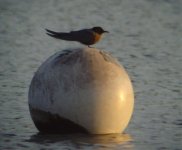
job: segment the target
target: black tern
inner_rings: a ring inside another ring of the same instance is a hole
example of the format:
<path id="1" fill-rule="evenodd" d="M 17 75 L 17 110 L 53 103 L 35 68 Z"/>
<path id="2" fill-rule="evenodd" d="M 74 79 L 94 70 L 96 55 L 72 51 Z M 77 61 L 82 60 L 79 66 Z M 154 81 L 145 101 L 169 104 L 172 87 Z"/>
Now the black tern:
<path id="1" fill-rule="evenodd" d="M 76 31 L 66 32 L 58 32 L 52 31 L 48 29 L 46 29 L 47 33 L 47 35 L 48 35 L 55 38 L 68 41 L 76 41 L 88 46 L 89 48 L 91 44 L 92 45 L 96 43 L 100 40 L 103 33 L 108 33 L 108 31 L 106 31 L 101 27 L 94 27 L 89 29 L 84 29 Z"/>

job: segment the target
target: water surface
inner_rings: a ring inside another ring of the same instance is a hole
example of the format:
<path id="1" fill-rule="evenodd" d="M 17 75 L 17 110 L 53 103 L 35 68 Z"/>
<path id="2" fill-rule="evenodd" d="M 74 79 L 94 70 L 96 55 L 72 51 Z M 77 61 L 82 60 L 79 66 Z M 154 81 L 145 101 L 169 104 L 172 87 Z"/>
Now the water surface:
<path id="1" fill-rule="evenodd" d="M 30 1 L 26 0 L 0 0 L 0 100 L 0 149 L 64 149 L 120 149 L 139 150 L 144 149 L 151 150 L 155 149 L 166 150 L 178 150 L 182 148 L 182 72 L 182 1 L 178 0 L 140 0 L 136 1 L 130 0 L 98 0 L 87 1 L 79 0 L 75 1 L 67 0 L 34 0 Z M 111 33 L 104 36 L 103 40 L 94 47 L 108 51 L 114 56 L 118 58 L 120 62 L 124 66 L 131 77 L 135 93 L 135 108 L 133 116 L 129 125 L 124 134 L 101 136 L 88 136 L 79 134 L 73 135 L 40 135 L 33 124 L 28 110 L 27 99 L 28 88 L 35 71 L 49 56 L 60 50 L 75 47 L 83 47 L 79 43 L 60 41 L 53 39 L 45 34 L 44 28 L 60 31 L 68 31 L 88 27 L 100 25 Z"/>

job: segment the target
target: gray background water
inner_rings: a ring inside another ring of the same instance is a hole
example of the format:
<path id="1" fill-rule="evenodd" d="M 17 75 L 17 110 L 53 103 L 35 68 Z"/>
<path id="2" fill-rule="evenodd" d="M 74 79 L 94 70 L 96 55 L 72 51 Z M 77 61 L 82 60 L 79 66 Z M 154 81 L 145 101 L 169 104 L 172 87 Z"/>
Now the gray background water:
<path id="1" fill-rule="evenodd" d="M 182 0 L 85 0 L 18 0 L 0 0 L 0 149 L 43 149 L 120 149 L 139 150 L 144 149 L 177 150 L 182 149 L 182 54 Z M 30 117 L 27 102 L 27 98 L 28 88 L 34 73 L 37 69 L 49 56 L 62 49 L 73 47 L 81 47 L 80 43 L 60 41 L 53 39 L 45 34 L 44 28 L 47 28 L 59 31 L 70 31 L 99 25 L 111 32 L 104 36 L 102 41 L 94 46 L 98 48 L 106 50 L 119 59 L 129 73 L 133 83 L 135 94 L 135 108 L 133 116 L 129 125 L 124 135 L 93 136 L 77 135 L 39 135 Z"/>

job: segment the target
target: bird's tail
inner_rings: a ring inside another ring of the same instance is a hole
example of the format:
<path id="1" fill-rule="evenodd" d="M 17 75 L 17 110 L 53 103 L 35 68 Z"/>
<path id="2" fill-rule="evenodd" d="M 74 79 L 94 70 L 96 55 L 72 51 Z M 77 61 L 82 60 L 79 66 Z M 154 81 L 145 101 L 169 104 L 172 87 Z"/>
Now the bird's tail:
<path id="1" fill-rule="evenodd" d="M 74 39 L 70 34 L 70 33 L 57 32 L 46 29 L 44 29 L 48 32 L 46 34 L 52 37 L 59 39 L 71 41 L 74 41 Z"/>

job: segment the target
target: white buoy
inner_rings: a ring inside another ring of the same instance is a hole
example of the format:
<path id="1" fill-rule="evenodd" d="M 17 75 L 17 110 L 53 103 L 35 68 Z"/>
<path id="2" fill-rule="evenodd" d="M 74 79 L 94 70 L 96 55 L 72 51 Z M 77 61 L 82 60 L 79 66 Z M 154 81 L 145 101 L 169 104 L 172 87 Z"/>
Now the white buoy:
<path id="1" fill-rule="evenodd" d="M 33 77 L 29 91 L 29 105 L 31 116 L 35 124 L 39 131 L 44 132 L 68 133 L 69 132 L 85 132 L 93 134 L 100 134 L 121 133 L 127 126 L 133 112 L 134 100 L 134 96 L 131 82 L 125 70 L 118 62 L 118 61 L 107 53 L 94 48 L 88 48 L 84 49 L 77 49 L 60 51 L 46 60 L 40 67 Z"/>

